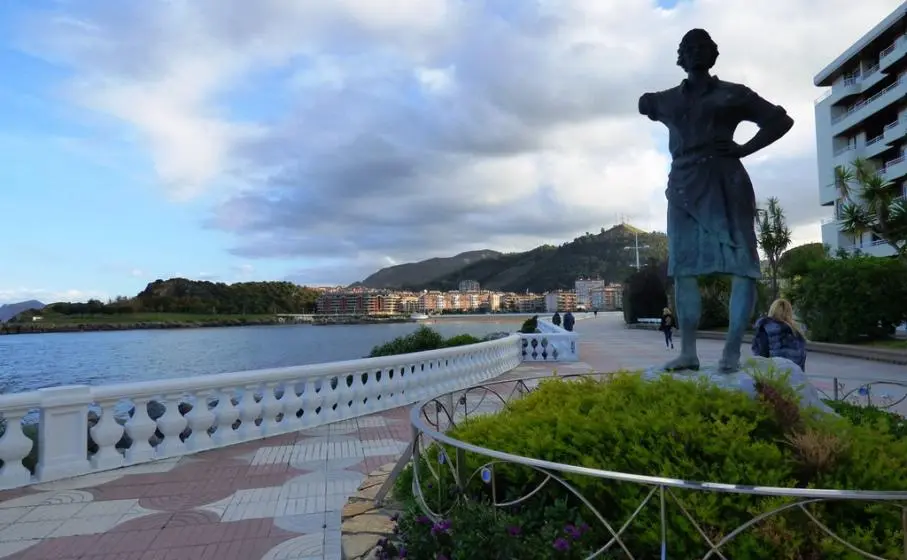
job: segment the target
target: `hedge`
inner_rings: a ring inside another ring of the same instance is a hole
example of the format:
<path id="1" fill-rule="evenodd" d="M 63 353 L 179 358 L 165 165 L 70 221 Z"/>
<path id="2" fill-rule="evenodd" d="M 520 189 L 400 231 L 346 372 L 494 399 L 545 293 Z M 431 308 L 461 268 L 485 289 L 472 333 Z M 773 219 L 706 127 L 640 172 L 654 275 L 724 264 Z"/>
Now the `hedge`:
<path id="1" fill-rule="evenodd" d="M 907 491 L 907 438 L 899 423 L 880 410 L 862 412 L 839 403 L 843 417 L 811 411 L 804 414 L 788 384 L 769 378 L 758 380 L 759 399 L 705 384 L 665 378 L 649 383 L 636 374 L 619 374 L 607 382 L 550 380 L 497 415 L 477 417 L 455 427 L 450 434 L 463 441 L 520 455 L 592 468 L 703 481 L 717 481 L 749 485 Z M 585 558 L 612 538 L 599 521 L 569 492 L 553 481 L 518 507 L 491 507 L 492 497 L 500 502 L 524 496 L 543 479 L 543 474 L 525 467 L 496 464 L 494 487 L 475 477 L 462 491 L 455 487 L 447 466 L 439 465 L 437 448 L 422 458 L 443 474 L 439 483 L 423 475 L 422 491 L 434 511 L 448 512 L 443 520 L 434 523 L 419 510 L 411 493 L 412 472 L 403 471 L 395 490 L 408 506 L 397 527 L 408 558 L 491 559 Z M 803 558 L 852 559 L 852 552 L 817 529 L 800 510 L 795 509 L 769 518 L 739 535 L 721 550 L 726 557 L 754 559 Z M 810 512 L 847 541 L 881 557 L 901 557 L 903 536 L 899 508 L 865 501 L 809 505 Z M 686 490 L 673 491 L 713 542 L 758 514 L 791 501 L 779 498 Z M 614 527 L 620 527 L 641 503 L 650 487 L 583 476 L 565 475 L 565 479 L 594 504 Z M 658 494 L 621 536 L 636 558 L 659 558 L 661 543 Z M 708 548 L 696 529 L 668 497 L 667 538 L 669 557 L 681 558 L 703 557 Z M 467 473 L 473 473 L 488 461 L 486 457 L 466 453 Z M 626 558 L 617 546 L 605 558 Z"/>
<path id="2" fill-rule="evenodd" d="M 894 334 L 896 326 L 907 320 L 907 266 L 899 260 L 860 256 L 854 257 L 830 259 L 813 263 L 808 274 L 798 279 L 787 292 L 795 307 L 799 317 L 808 327 L 808 334 L 811 340 L 839 343 L 852 343 L 866 340 L 886 338 Z"/>

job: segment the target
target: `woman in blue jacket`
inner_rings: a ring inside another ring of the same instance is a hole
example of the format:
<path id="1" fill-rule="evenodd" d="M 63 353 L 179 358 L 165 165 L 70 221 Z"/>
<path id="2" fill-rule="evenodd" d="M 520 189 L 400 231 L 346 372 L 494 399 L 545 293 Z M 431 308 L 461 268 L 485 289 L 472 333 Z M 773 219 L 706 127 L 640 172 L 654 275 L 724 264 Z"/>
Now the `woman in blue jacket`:
<path id="1" fill-rule="evenodd" d="M 767 316 L 759 319 L 755 325 L 756 332 L 752 344 L 752 351 L 754 355 L 764 357 L 777 357 L 789 359 L 805 371 L 806 353 L 806 340 L 793 318 L 793 311 L 791 303 L 785 299 L 777 299 L 771 305 Z"/>

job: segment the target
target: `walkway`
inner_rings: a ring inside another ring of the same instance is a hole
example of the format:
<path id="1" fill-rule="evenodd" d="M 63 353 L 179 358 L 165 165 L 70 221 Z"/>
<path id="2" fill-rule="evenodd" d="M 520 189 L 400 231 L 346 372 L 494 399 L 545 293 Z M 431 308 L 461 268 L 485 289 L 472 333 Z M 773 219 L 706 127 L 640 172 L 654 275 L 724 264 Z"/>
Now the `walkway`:
<path id="1" fill-rule="evenodd" d="M 410 435 L 406 409 L 396 410 L 309 430 L 180 458 L 11 491 L 0 492 L 0 558 L 42 560 L 340 560 L 340 510 L 368 473 L 398 458 Z M 659 364 L 669 356 L 657 332 L 624 329 L 619 315 L 601 314 L 597 318 L 577 322 L 577 330 L 582 336 L 580 351 L 585 362 L 566 364 L 526 363 L 507 375 L 514 376 L 574 373 L 639 368 Z M 808 362 L 812 374 L 851 380 L 905 377 L 904 367 L 814 354 Z M 717 360 L 722 341 L 704 340 L 699 344 L 705 361 Z"/>

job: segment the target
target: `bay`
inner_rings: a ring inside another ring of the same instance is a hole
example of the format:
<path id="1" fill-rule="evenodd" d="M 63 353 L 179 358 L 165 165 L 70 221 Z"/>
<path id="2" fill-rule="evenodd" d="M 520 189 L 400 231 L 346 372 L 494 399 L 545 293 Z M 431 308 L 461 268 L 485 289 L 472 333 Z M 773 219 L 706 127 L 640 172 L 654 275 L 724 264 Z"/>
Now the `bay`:
<path id="1" fill-rule="evenodd" d="M 0 389 L 7 393 L 22 392 L 45 387 L 73 384 L 101 385 L 110 383 L 179 378 L 210 374 L 358 359 L 366 356 L 374 346 L 414 331 L 420 326 L 416 322 L 378 325 L 346 325 L 326 326 L 296 325 L 71 333 L 0 336 Z M 440 319 L 428 325 L 446 337 L 467 333 L 479 337 L 496 332 L 516 330 L 524 318 L 518 317 L 473 319 Z"/>

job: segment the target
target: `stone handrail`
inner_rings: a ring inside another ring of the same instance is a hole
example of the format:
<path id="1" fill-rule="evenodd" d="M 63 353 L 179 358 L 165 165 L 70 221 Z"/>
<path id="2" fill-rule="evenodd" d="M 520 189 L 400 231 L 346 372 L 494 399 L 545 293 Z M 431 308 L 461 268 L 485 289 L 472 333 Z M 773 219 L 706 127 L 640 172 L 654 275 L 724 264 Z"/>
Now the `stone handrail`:
<path id="1" fill-rule="evenodd" d="M 579 337 L 576 332 L 572 332 L 554 324 L 548 319 L 538 319 L 538 333 L 520 333 L 522 349 L 522 360 L 528 362 L 568 362 L 579 361 L 578 342 Z"/>
<path id="2" fill-rule="evenodd" d="M 384 357 L 154 381 L 97 386 L 73 385 L 0 396 L 0 411 L 7 426 L 0 440 L 0 490 L 173 457 L 295 431 L 407 405 L 435 395 L 482 382 L 511 370 L 521 364 L 523 343 L 517 334 L 505 338 L 464 346 Z M 27 436 L 21 421 L 36 410 L 38 414 L 37 443 Z M 33 473 L 22 463 L 33 451 L 33 445 L 38 447 Z M 158 414 L 149 415 L 152 400 Z M 89 455 L 89 436 L 95 450 Z M 90 412 L 96 415 L 90 424 Z"/>

